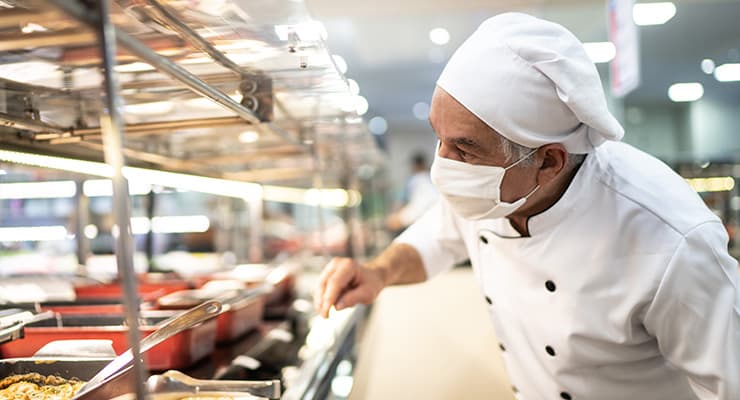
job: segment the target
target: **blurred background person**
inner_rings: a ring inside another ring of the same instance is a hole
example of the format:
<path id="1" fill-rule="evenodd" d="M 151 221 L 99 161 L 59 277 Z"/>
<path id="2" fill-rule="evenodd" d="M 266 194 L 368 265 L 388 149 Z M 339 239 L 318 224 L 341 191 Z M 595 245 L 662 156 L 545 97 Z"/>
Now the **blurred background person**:
<path id="1" fill-rule="evenodd" d="M 405 205 L 390 215 L 386 220 L 386 226 L 390 231 L 398 233 L 403 229 L 410 225 L 420 217 L 436 202 L 438 194 L 436 189 L 431 181 L 428 164 L 425 155 L 421 152 L 415 152 L 411 158 L 411 169 L 412 173 L 406 184 L 404 197 L 406 201 Z"/>

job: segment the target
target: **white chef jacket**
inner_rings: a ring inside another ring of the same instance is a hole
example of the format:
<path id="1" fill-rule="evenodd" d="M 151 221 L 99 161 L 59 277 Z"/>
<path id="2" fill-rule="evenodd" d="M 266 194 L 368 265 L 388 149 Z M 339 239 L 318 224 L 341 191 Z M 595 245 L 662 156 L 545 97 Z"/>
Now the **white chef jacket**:
<path id="1" fill-rule="evenodd" d="M 454 215 L 443 199 L 395 241 L 417 248 L 429 278 L 469 257 L 496 330 L 513 389 L 519 399 L 622 399 L 676 400 L 701 399 L 740 400 L 740 299 L 736 262 L 727 252 L 728 238 L 724 227 L 683 180 L 660 161 L 624 143 L 607 142 L 589 154 L 565 193 L 551 208 L 528 219 L 529 237 L 521 237 L 505 218 L 470 222 Z"/>

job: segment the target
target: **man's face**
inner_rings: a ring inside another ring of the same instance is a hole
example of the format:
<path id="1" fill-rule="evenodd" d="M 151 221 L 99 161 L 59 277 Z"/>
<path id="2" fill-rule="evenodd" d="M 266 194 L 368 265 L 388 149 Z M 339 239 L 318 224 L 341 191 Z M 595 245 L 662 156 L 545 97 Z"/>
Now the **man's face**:
<path id="1" fill-rule="evenodd" d="M 456 100 L 438 86 L 433 94 L 429 120 L 440 142 L 438 154 L 441 157 L 476 165 L 498 166 L 503 167 L 513 164 L 516 160 L 507 160 L 499 144 L 499 134 L 469 111 Z M 501 199 L 506 202 L 513 202 L 526 195 L 536 186 L 537 170 L 537 162 L 532 165 L 524 165 L 520 164 L 508 170 L 504 178 L 501 191 Z"/>

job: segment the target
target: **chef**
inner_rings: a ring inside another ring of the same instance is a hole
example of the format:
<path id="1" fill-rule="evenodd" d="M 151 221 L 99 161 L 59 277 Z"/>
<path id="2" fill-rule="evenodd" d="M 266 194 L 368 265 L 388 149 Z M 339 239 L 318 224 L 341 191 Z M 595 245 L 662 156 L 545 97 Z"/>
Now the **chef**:
<path id="1" fill-rule="evenodd" d="M 432 99 L 430 121 L 439 139 L 431 176 L 443 198 L 374 260 L 362 265 L 350 259 L 333 259 L 323 272 L 315 301 L 321 314 L 374 300 L 384 286 L 422 282 L 469 258 L 493 322 L 514 391 L 519 399 L 648 399 L 653 400 L 740 399 L 740 298 L 736 262 L 727 252 L 728 237 L 720 221 L 681 178 L 660 161 L 620 141 L 624 131 L 608 110 L 598 74 L 579 41 L 564 27 L 523 14 L 509 12 L 489 19 L 456 51 L 441 74 Z"/>

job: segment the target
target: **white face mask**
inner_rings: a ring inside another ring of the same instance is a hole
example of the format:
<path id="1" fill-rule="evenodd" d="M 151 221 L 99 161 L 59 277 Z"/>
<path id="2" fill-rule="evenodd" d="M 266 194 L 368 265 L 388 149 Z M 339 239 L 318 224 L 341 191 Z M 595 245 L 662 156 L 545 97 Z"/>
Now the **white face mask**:
<path id="1" fill-rule="evenodd" d="M 431 180 L 450 205 L 454 212 L 463 218 L 471 220 L 489 219 L 506 217 L 524 205 L 526 200 L 539 188 L 539 184 L 527 195 L 512 203 L 501 202 L 501 187 L 506 171 L 532 155 L 537 150 L 534 150 L 528 154 L 507 167 L 475 165 L 440 157 L 437 150 L 431 169 Z"/>

